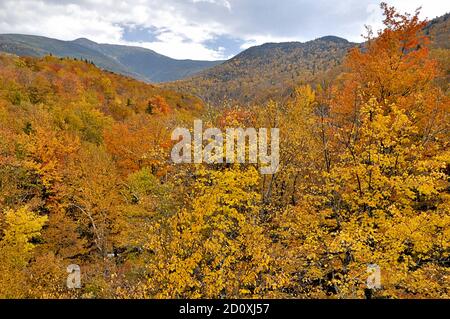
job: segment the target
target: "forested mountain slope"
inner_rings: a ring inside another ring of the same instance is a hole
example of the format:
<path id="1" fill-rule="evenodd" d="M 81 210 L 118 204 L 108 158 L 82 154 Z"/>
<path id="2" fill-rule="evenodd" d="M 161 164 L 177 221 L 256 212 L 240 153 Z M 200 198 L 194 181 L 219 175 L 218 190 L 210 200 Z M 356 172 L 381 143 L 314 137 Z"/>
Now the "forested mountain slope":
<path id="1" fill-rule="evenodd" d="M 181 91 L 194 93 L 212 105 L 217 105 L 230 103 L 253 104 L 265 101 L 269 98 L 282 99 L 291 95 L 294 87 L 306 82 L 313 85 L 328 83 L 339 75 L 343 70 L 343 59 L 349 50 L 365 44 L 351 43 L 344 39 L 332 36 L 328 36 L 304 43 L 297 42 L 283 43 L 269 43 L 249 48 L 230 60 L 222 64 L 204 71 L 189 78 L 164 85 Z M 448 52 L 450 40 L 449 13 L 430 21 L 423 30 L 425 35 L 430 36 L 433 53 L 438 60 L 447 65 L 449 60 Z"/>
<path id="2" fill-rule="evenodd" d="M 92 61 L 98 66 L 104 69 L 118 73 L 131 76 L 135 78 L 149 82 L 160 82 L 177 80 L 194 74 L 203 70 L 221 63 L 221 61 L 209 61 L 177 60 L 157 53 L 151 50 L 139 47 L 105 44 L 100 44 L 84 38 L 77 39 L 73 41 L 63 41 L 45 37 L 39 36 L 15 34 L 4 34 L 0 36 L 0 51 L 2 51 L 22 56 L 29 56 L 40 57 L 46 55 L 51 54 L 61 57 L 69 57 Z"/>
<path id="3" fill-rule="evenodd" d="M 207 102 L 215 104 L 228 99 L 246 104 L 253 103 L 271 96 L 276 96 L 285 93 L 287 89 L 303 82 L 310 82 L 320 79 L 324 74 L 339 65 L 349 49 L 357 45 L 344 39 L 332 36 L 328 36 L 304 43 L 297 42 L 283 43 L 269 43 L 249 48 L 230 60 L 222 64 L 207 70 L 191 78 L 168 84 L 167 86 L 196 94 Z"/>

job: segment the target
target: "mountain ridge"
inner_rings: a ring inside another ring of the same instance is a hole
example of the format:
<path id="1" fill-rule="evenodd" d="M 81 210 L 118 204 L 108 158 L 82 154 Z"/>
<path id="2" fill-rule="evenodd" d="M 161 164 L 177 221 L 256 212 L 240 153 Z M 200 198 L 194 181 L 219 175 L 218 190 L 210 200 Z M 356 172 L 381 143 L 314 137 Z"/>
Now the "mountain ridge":
<path id="1" fill-rule="evenodd" d="M 212 105 L 220 105 L 223 101 L 243 103 L 259 103 L 273 97 L 288 97 L 292 91 L 293 87 L 303 84 L 324 84 L 327 80 L 336 76 L 343 70 L 342 62 L 349 49 L 364 45 L 361 43 L 350 42 L 343 38 L 328 35 L 304 42 L 294 42 L 266 43 L 248 48 L 229 60 L 217 66 L 205 70 L 188 78 L 169 83 L 163 83 L 166 87 L 184 92 L 193 93 Z M 450 47 L 450 17 L 448 13 L 429 21 L 424 30 L 424 34 L 429 36 L 431 41 L 430 46 L 439 61 L 445 64 L 448 59 L 448 54 Z"/>
<path id="2" fill-rule="evenodd" d="M 92 61 L 101 68 L 148 82 L 157 82 L 168 88 L 175 89 L 188 93 L 192 92 L 205 100 L 216 103 L 224 98 L 245 102 L 252 101 L 263 90 L 265 96 L 278 95 L 288 87 L 302 83 L 316 82 L 327 77 L 326 73 L 337 73 L 340 65 L 348 50 L 362 44 L 336 36 L 328 35 L 304 42 L 291 41 L 293 42 L 266 43 L 248 48 L 227 61 L 215 61 L 177 60 L 160 54 L 152 50 L 136 46 L 97 43 L 87 38 L 80 38 L 70 41 L 59 40 L 40 36 L 13 34 L 1 34 L 0 39 L 0 51 L 21 55 L 41 56 L 51 53 L 58 56 L 75 57 Z M 423 32 L 431 37 L 433 49 L 449 50 L 450 19 L 448 13 L 429 21 Z M 446 53 L 438 52 L 441 56 Z"/>
<path id="3" fill-rule="evenodd" d="M 289 94 L 286 89 L 302 82 L 311 82 L 321 77 L 323 73 L 330 71 L 340 64 L 343 58 L 351 48 L 358 47 L 359 43 L 350 42 L 345 39 L 334 36 L 326 36 L 304 42 L 293 42 L 267 43 L 249 48 L 227 61 L 219 65 L 201 72 L 188 78 L 169 83 L 162 84 L 171 89 L 175 89 L 185 92 L 191 92 L 213 105 L 217 105 L 224 101 L 232 100 L 246 104 L 254 102 L 260 102 L 274 96 Z"/>
<path id="4" fill-rule="evenodd" d="M 106 44 L 98 43 L 86 38 L 79 38 L 69 41 L 60 40 L 36 35 L 14 34 L 0 34 L 0 51 L 15 54 L 21 56 L 29 56 L 40 57 L 49 54 L 62 57 L 70 57 L 82 59 L 86 59 L 93 62 L 100 67 L 107 70 L 128 76 L 147 82 L 157 82 L 173 81 L 185 77 L 190 76 L 207 68 L 212 67 L 224 61 L 212 61 L 182 60 L 173 59 L 158 53 L 152 50 L 136 46 L 131 46 L 112 44 Z"/>

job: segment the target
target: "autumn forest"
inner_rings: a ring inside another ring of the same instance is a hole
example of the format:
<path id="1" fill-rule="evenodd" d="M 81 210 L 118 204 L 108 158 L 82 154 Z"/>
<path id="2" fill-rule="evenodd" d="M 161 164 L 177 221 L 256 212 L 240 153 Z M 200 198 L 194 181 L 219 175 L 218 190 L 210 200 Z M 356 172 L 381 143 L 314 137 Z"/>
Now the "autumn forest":
<path id="1" fill-rule="evenodd" d="M 448 15 L 435 26 L 419 18 L 418 12 L 406 15 L 383 3 L 384 29 L 378 32 L 369 28 L 361 45 L 328 38 L 305 45 L 272 51 L 278 64 L 267 65 L 270 47 L 265 46 L 261 58 L 249 61 L 245 55 L 184 79 L 152 84 L 100 67 L 89 58 L 60 57 L 49 53 L 41 57 L 0 52 L 0 298 L 391 298 L 450 298 L 450 235 L 449 32 Z M 195 119 L 201 119 L 204 126 L 224 130 L 231 127 L 279 128 L 279 170 L 274 174 L 259 174 L 260 163 L 176 164 L 171 160 L 172 132 L 176 127 L 192 128 Z M 367 266 L 375 264 L 381 271 L 381 287 L 367 289 Z M 81 285 L 77 290 L 67 287 L 68 265 L 80 265 Z"/>

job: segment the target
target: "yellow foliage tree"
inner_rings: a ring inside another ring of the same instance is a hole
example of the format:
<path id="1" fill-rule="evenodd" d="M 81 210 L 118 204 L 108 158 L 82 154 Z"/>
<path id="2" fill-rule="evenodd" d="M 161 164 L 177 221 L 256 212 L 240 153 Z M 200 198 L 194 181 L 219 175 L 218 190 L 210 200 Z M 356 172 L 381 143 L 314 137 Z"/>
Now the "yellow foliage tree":
<path id="1" fill-rule="evenodd" d="M 40 216 L 30 211 L 26 206 L 16 210 L 9 210 L 4 213 L 5 226 L 3 236 L 0 242 L 0 298 L 17 298 L 26 296 L 26 292 L 23 288 L 27 280 L 28 276 L 26 269 L 36 244 L 29 242 L 39 236 L 42 228 L 47 220 L 47 216 Z"/>
<path id="2" fill-rule="evenodd" d="M 179 213 L 170 218 L 167 223 L 168 229 L 157 247 L 150 247 L 155 253 L 155 261 L 149 264 L 148 295 L 166 298 L 213 298 L 261 296 L 274 285 L 270 272 L 271 268 L 271 258 L 268 248 L 269 242 L 265 236 L 257 206 L 261 196 L 253 190 L 260 179 L 255 168 L 240 169 L 235 167 L 221 171 L 202 169 L 197 170 L 194 192 L 190 208 L 181 209 Z"/>
<path id="3" fill-rule="evenodd" d="M 317 189 L 318 194 L 305 194 L 300 206 L 285 213 L 282 225 L 291 229 L 290 233 L 284 233 L 287 245 L 296 251 L 293 269 L 300 268 L 304 271 L 301 282 L 308 284 L 303 291 L 301 283 L 297 289 L 317 297 L 324 293 L 335 294 L 341 297 L 364 297 L 367 274 L 366 269 L 369 264 L 377 264 L 382 269 L 383 289 L 377 294 L 392 297 L 403 297 L 409 294 L 433 297 L 448 295 L 446 280 L 449 274 L 444 262 L 450 257 L 450 221 L 448 195 L 444 194 L 448 184 L 443 170 L 449 162 L 448 153 L 435 158 L 429 158 L 424 147 L 417 138 L 418 129 L 413 120 L 394 105 L 389 108 L 393 111 L 387 114 L 374 98 L 360 110 L 362 124 L 357 129 L 358 139 L 340 155 L 340 160 L 333 167 L 330 173 L 324 173 L 325 182 L 322 189 Z M 314 287 L 313 281 L 321 288 Z"/>

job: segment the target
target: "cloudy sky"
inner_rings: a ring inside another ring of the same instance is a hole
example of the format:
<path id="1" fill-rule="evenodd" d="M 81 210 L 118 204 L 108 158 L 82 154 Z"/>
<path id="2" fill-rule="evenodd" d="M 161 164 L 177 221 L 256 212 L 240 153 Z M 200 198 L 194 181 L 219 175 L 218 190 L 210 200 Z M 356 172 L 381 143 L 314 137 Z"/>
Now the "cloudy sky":
<path id="1" fill-rule="evenodd" d="M 211 60 L 227 58 L 250 46 L 267 42 L 304 41 L 327 35 L 337 35 L 356 42 L 361 42 L 365 24 L 371 25 L 376 29 L 381 28 L 381 13 L 378 0 L 203 0 L 13 0 L 0 0 L 0 33 L 19 33 L 40 35 L 65 40 L 73 40 L 82 36 L 101 43 L 127 44 L 142 46 L 177 59 L 198 59 Z M 403 11 L 413 12 L 415 8 L 422 6 L 422 17 L 431 19 L 450 11 L 450 1 L 442 0 L 391 0 L 387 2 Z"/>

